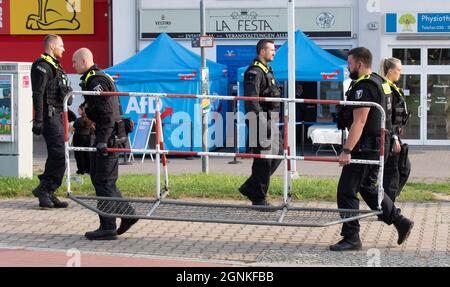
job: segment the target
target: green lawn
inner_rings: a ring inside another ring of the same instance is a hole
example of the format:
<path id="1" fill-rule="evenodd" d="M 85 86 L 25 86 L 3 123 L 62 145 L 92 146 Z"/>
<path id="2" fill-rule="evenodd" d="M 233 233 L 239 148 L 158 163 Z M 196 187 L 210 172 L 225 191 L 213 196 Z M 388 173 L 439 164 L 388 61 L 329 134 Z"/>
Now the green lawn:
<path id="1" fill-rule="evenodd" d="M 239 186 L 246 180 L 246 176 L 215 174 L 206 175 L 200 174 L 170 175 L 170 198 L 206 198 L 229 199 L 245 199 L 238 191 Z M 293 188 L 292 190 L 293 198 L 298 200 L 321 201 L 336 201 L 336 193 L 337 179 L 304 177 L 293 180 Z M 122 175 L 118 181 L 118 186 L 125 197 L 153 197 L 155 192 L 155 177 L 151 175 Z M 450 195 L 450 184 L 408 183 L 398 200 L 403 201 L 425 202 L 438 200 L 434 197 L 433 193 L 439 193 L 445 195 Z M 0 177 L 0 198 L 6 198 L 26 196 L 31 196 L 31 190 L 39 183 L 36 176 L 31 179 L 21 179 L 5 177 Z M 83 176 L 84 184 L 72 182 L 72 190 L 77 194 L 93 195 L 94 191 L 88 176 Z M 281 177 L 272 177 L 269 194 L 271 199 L 281 198 L 283 189 Z M 61 195 L 65 189 L 65 183 L 59 192 Z"/>

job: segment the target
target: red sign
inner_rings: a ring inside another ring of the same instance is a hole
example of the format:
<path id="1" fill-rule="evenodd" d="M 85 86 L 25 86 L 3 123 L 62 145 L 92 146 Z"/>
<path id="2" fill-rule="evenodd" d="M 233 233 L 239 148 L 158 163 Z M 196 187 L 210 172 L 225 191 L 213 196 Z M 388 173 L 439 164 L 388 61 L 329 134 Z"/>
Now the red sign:
<path id="1" fill-rule="evenodd" d="M 30 78 L 27 74 L 26 76 L 24 76 L 22 80 L 22 84 L 23 88 L 29 88 L 30 86 Z"/>
<path id="2" fill-rule="evenodd" d="M 0 34 L 10 34 L 10 7 L 9 0 L 0 0 Z"/>

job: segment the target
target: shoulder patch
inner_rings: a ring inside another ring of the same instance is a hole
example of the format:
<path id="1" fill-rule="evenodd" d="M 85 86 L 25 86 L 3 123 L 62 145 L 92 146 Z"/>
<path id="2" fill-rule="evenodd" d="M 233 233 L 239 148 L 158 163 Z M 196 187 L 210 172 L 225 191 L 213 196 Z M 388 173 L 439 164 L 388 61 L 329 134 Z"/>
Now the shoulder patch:
<path id="1" fill-rule="evenodd" d="M 357 90 L 355 93 L 355 99 L 361 99 L 363 95 L 363 90 Z"/>
<path id="2" fill-rule="evenodd" d="M 246 74 L 246 75 L 245 79 L 248 80 L 249 80 L 251 81 L 255 79 L 258 73 L 258 72 L 253 70 L 249 70 Z"/>
<path id="3" fill-rule="evenodd" d="M 101 84 L 99 84 L 93 88 L 93 91 L 99 91 L 99 92 L 103 91 L 103 86 L 102 88 Z"/>
<path id="4" fill-rule="evenodd" d="M 47 73 L 47 70 L 43 67 L 39 65 L 37 65 L 36 68 L 40 71 L 45 74 Z"/>

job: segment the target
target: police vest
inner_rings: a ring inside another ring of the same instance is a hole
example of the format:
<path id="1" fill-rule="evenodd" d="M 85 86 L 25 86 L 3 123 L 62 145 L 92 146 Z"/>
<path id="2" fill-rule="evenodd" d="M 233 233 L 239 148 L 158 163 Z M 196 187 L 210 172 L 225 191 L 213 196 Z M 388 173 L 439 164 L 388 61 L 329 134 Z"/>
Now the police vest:
<path id="1" fill-rule="evenodd" d="M 57 64 L 52 57 L 47 55 L 42 55 L 36 62 L 36 64 L 43 62 L 47 63 L 51 67 L 53 74 L 53 78 L 49 80 L 47 85 L 46 96 L 46 101 L 47 105 L 52 106 L 56 108 L 62 108 L 64 97 L 73 90 L 70 86 L 67 76 L 58 62 Z M 71 98 L 68 102 L 69 106 L 72 101 Z"/>
<path id="2" fill-rule="evenodd" d="M 260 69 L 263 73 L 265 77 L 267 85 L 265 86 L 261 86 L 261 97 L 270 97 L 279 98 L 281 95 L 280 91 L 276 85 L 276 81 L 274 77 L 272 69 L 268 67 L 258 60 L 254 60 L 254 62 L 248 68 L 246 72 L 252 69 L 256 68 Z M 275 102 L 260 102 L 260 106 L 267 111 L 278 111 L 281 103 Z"/>
<path id="3" fill-rule="evenodd" d="M 257 60 L 256 59 L 248 69 L 250 69 L 256 67 L 262 70 L 265 76 L 267 83 L 267 87 L 265 87 L 262 91 L 262 96 L 265 97 L 280 97 L 281 93 L 276 85 L 276 81 L 274 77 L 272 69 L 268 67 L 261 62 Z"/>
<path id="4" fill-rule="evenodd" d="M 385 125 L 386 130 L 391 131 L 392 129 L 391 112 L 392 114 L 392 91 L 387 81 L 376 73 L 373 73 L 369 75 L 364 75 L 359 78 L 353 82 L 346 94 L 348 98 L 348 96 L 356 90 L 361 83 L 367 83 L 376 87 L 381 97 L 378 99 L 377 103 L 383 107 L 386 116 Z M 353 108 L 350 106 L 345 106 L 340 109 L 338 116 L 338 128 L 342 129 L 350 127 L 352 123 L 353 119 Z"/>
<path id="5" fill-rule="evenodd" d="M 86 75 L 85 79 L 80 82 L 80 86 L 82 89 L 83 90 L 87 90 L 88 85 L 89 81 L 95 78 L 96 77 L 101 77 L 105 78 L 108 82 L 108 91 L 112 91 L 113 92 L 117 91 L 117 89 L 114 82 L 114 79 L 109 75 L 100 70 L 93 69 Z"/>
<path id="6" fill-rule="evenodd" d="M 409 119 L 410 115 L 408 111 L 403 91 L 392 82 L 388 80 L 389 81 L 387 81 L 393 92 L 392 94 L 393 96 L 393 102 L 394 104 L 392 108 L 393 110 L 392 116 L 392 120 L 393 128 L 395 132 L 399 132 L 398 128 L 402 128 L 405 127 Z"/>

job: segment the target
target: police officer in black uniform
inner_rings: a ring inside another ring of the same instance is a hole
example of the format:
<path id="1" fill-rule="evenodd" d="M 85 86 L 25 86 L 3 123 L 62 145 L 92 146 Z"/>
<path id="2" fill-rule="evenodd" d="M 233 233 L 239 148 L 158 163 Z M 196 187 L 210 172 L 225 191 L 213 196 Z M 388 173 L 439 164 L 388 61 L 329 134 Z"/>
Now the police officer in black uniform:
<path id="1" fill-rule="evenodd" d="M 363 165 L 350 163 L 351 158 L 375 160 L 379 159 L 380 139 L 381 114 L 376 108 L 346 106 L 339 114 L 339 128 L 349 127 L 349 133 L 342 152 L 339 156 L 339 164 L 343 167 L 338 186 L 337 195 L 338 209 L 359 209 L 359 200 L 357 196 L 358 191 L 372 210 L 376 210 L 378 205 L 378 189 L 376 185 L 379 169 L 379 165 Z M 348 69 L 350 73 L 350 78 L 354 80 L 347 94 L 347 101 L 365 101 L 377 103 L 384 107 L 387 116 L 386 125 L 388 135 L 390 130 L 391 91 L 382 77 L 371 71 L 372 55 L 370 51 L 362 46 L 348 51 Z M 398 232 L 398 244 L 402 244 L 407 239 L 413 226 L 413 222 L 400 214 L 400 210 L 396 207 L 390 198 L 385 194 L 381 205 L 383 213 L 378 218 L 389 225 L 394 224 Z M 361 249 L 362 245 L 359 235 L 360 226 L 358 220 L 349 222 L 343 223 L 341 234 L 344 238 L 329 248 L 333 251 L 357 250 Z M 389 145 L 389 136 L 386 136 L 387 144 Z"/>
<path id="2" fill-rule="evenodd" d="M 113 96 L 109 97 L 101 96 L 85 96 L 85 108 L 88 118 L 95 123 L 95 143 L 93 144 L 97 149 L 97 153 L 92 155 L 90 170 L 91 180 L 95 188 L 97 196 L 110 197 L 121 197 L 121 194 L 116 185 L 118 177 L 118 153 L 108 153 L 106 148 L 119 148 L 121 143 L 127 140 L 124 124 L 121 120 L 119 96 Z M 72 58 L 73 66 L 78 74 L 82 74 L 80 87 L 85 91 L 116 91 L 114 81 L 94 64 L 92 52 L 86 48 L 81 48 L 74 53 Z M 117 235 L 124 234 L 131 226 L 137 222 L 137 219 L 122 219 L 120 227 L 116 230 L 116 218 L 99 216 L 100 220 L 100 227 L 96 230 L 90 232 L 86 232 L 85 237 L 90 240 L 112 240 L 117 239 Z M 115 204 L 116 212 L 128 214 L 132 214 L 135 212 L 127 202 L 119 202 Z M 99 209 L 102 203 L 99 200 Z"/>
<path id="3" fill-rule="evenodd" d="M 39 200 L 39 206 L 49 208 L 66 208 L 69 203 L 60 201 L 54 194 L 57 188 L 61 185 L 65 170 L 64 130 L 62 118 L 63 104 L 63 100 L 67 93 L 71 91 L 67 76 L 57 59 L 61 58 L 64 51 L 64 45 L 61 37 L 57 35 L 47 35 L 44 40 L 45 53 L 40 56 L 32 65 L 31 74 L 34 110 L 33 133 L 37 135 L 43 134 L 46 143 L 48 156 L 46 161 L 44 173 L 38 176 L 40 183 L 32 192 Z"/>
<path id="4" fill-rule="evenodd" d="M 394 201 L 398 196 L 406 183 L 410 173 L 411 165 L 407 153 L 407 144 L 401 144 L 401 136 L 409 119 L 410 115 L 405 100 L 403 90 L 396 85 L 395 83 L 399 81 L 402 70 L 402 65 L 400 60 L 396 58 L 385 58 L 381 60 L 380 69 L 380 73 L 387 81 L 392 91 L 392 114 L 391 121 L 392 125 L 391 134 L 391 147 L 386 151 L 389 152 L 389 156 L 385 166 L 383 182 L 384 190 L 389 197 Z"/>
<path id="5" fill-rule="evenodd" d="M 256 125 L 249 124 L 249 145 L 252 153 L 259 154 L 270 154 L 281 155 L 283 152 L 283 140 L 277 124 L 279 122 L 280 104 L 276 103 L 252 101 L 245 101 L 247 119 L 256 121 Z M 274 41 L 270 40 L 261 40 L 256 44 L 257 56 L 244 74 L 244 96 L 251 97 L 274 97 L 278 98 L 281 94 L 276 84 L 272 69 L 268 64 L 275 57 L 275 50 Z M 269 187 L 270 177 L 276 170 L 281 162 L 279 159 L 268 159 L 254 158 L 252 168 L 252 174 L 247 180 L 239 189 L 240 192 L 251 200 L 253 205 L 270 205 L 266 199 L 267 192 Z"/>

